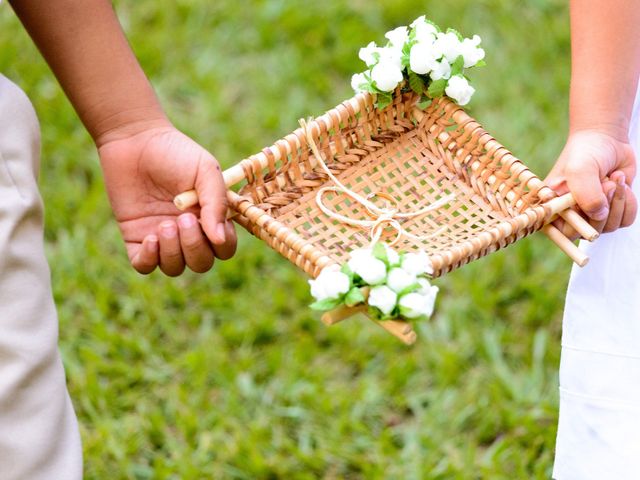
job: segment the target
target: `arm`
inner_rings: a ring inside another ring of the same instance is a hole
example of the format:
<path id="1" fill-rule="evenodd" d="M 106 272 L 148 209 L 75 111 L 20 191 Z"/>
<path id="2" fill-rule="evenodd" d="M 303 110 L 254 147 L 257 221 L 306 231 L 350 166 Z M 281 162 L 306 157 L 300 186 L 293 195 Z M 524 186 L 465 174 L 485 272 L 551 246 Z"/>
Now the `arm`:
<path id="1" fill-rule="evenodd" d="M 580 208 L 600 230 L 611 231 L 631 224 L 636 216 L 637 203 L 630 186 L 636 172 L 636 161 L 628 140 L 628 128 L 640 72 L 640 37 L 636 31 L 640 21 L 640 4 L 632 0 L 571 0 L 572 67 L 570 97 L 570 125 L 567 143 L 558 161 L 547 178 L 549 185 L 559 193 L 572 192 Z"/>
<path id="2" fill-rule="evenodd" d="M 149 273 L 158 265 L 168 275 L 177 275 L 184 270 L 185 263 L 196 271 L 206 271 L 212 266 L 214 256 L 228 259 L 235 251 L 235 233 L 230 222 L 226 220 L 226 190 L 217 161 L 211 154 L 175 129 L 164 113 L 152 88 L 129 47 L 109 0 L 48 0 L 11 0 L 11 4 L 56 76 L 97 146 L 111 203 L 125 241 L 132 265 L 141 273 Z M 171 204 L 174 194 L 195 187 L 201 200 L 201 208 L 183 215 Z M 199 225 L 194 214 L 201 216 Z"/>

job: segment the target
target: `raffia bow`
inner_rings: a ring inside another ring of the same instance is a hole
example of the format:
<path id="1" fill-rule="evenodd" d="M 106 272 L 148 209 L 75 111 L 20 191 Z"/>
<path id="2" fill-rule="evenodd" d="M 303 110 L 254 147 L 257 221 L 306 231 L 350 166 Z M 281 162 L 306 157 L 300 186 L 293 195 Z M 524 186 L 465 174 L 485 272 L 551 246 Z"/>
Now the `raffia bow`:
<path id="1" fill-rule="evenodd" d="M 425 207 L 413 212 L 401 212 L 397 206 L 397 202 L 392 196 L 382 192 L 373 192 L 364 197 L 346 187 L 333 174 L 327 166 L 322 157 L 313 138 L 311 129 L 305 120 L 301 119 L 300 124 L 303 129 L 307 141 L 316 160 L 335 185 L 321 188 L 317 193 L 315 200 L 320 210 L 329 217 L 346 224 L 369 229 L 369 235 L 371 244 L 377 243 L 385 229 L 391 227 L 396 231 L 396 238 L 389 244 L 393 247 L 403 236 L 418 241 L 425 241 L 446 231 L 447 227 L 443 226 L 429 235 L 417 236 L 407 231 L 401 224 L 401 220 L 418 217 L 438 209 L 455 199 L 455 194 L 450 194 L 441 198 Z M 343 193 L 361 205 L 372 218 L 371 220 L 364 220 L 354 219 L 336 212 L 327 207 L 322 200 L 327 192 Z M 376 197 L 386 200 L 384 208 L 379 206 L 369 200 Z"/>

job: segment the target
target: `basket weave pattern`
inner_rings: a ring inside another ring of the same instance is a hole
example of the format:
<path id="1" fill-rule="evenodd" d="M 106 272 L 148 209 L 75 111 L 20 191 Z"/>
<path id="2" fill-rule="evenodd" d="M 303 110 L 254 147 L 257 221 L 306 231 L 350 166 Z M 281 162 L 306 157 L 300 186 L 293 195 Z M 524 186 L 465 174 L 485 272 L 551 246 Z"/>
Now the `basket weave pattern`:
<path id="1" fill-rule="evenodd" d="M 402 227 L 411 234 L 424 237 L 439 231 L 437 235 L 421 240 L 402 235 L 396 247 L 400 251 L 425 250 L 431 257 L 436 277 L 512 243 L 538 230 L 551 220 L 553 212 L 540 201 L 554 195 L 535 175 L 458 106 L 445 98 L 437 99 L 425 110 L 417 110 L 415 94 L 396 94 L 394 103 L 381 111 L 377 110 L 370 94 L 359 94 L 350 102 L 345 102 L 309 124 L 313 137 L 329 169 L 347 188 L 364 196 L 378 192 L 393 198 L 400 212 L 416 211 L 449 194 L 456 197 L 441 208 L 424 215 L 403 220 Z M 318 189 L 333 184 L 311 153 L 303 129 L 298 129 L 262 152 L 269 159 L 267 167 L 254 156 L 240 162 L 247 181 L 232 202 L 237 221 L 314 278 L 327 265 L 346 261 L 349 250 L 369 245 L 369 231 L 328 218 L 315 203 Z M 339 193 L 326 193 L 324 204 L 337 213 L 356 219 L 371 219 L 360 204 Z M 382 234 L 382 240 L 394 240 L 396 231 L 388 231 Z M 353 108 L 354 100 L 359 106 L 358 112 Z M 280 151 L 279 160 L 273 155 Z"/>

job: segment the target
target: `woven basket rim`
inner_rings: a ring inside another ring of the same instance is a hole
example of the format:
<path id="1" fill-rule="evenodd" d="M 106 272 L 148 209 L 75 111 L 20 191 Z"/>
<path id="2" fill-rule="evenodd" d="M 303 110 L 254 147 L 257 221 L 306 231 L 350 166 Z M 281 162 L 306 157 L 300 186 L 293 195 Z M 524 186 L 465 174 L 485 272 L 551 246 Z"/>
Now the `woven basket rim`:
<path id="1" fill-rule="evenodd" d="M 367 122 L 383 125 L 385 121 L 389 128 L 405 128 L 409 119 L 413 120 L 413 130 L 424 128 L 425 118 L 439 109 L 449 116 L 455 129 L 450 132 L 439 132 L 438 139 L 456 151 L 452 158 L 465 154 L 473 160 L 474 156 L 467 151 L 482 152 L 482 157 L 492 160 L 493 172 L 489 169 L 477 177 L 487 185 L 476 185 L 480 192 L 487 192 L 487 202 L 504 203 L 500 208 L 513 210 L 510 215 L 487 229 L 451 248 L 431 255 L 436 276 L 505 246 L 541 228 L 554 213 L 540 199 L 542 192 L 547 199 L 555 196 L 528 167 L 487 132 L 459 106 L 445 98 L 437 99 L 418 122 L 412 115 L 420 116 L 415 106 L 416 96 L 405 93 L 396 95 L 393 103 L 380 112 L 375 110 L 374 97 L 365 92 L 343 102 L 319 117 L 308 122 L 315 140 L 322 145 L 325 152 L 332 149 L 328 137 L 359 128 L 368 129 Z M 231 206 L 239 215 L 238 222 L 312 276 L 316 276 L 322 268 L 337 261 L 316 245 L 313 239 L 307 239 L 272 215 L 273 211 L 251 197 L 259 190 L 278 192 L 276 188 L 290 184 L 294 186 L 295 177 L 302 178 L 311 164 L 304 130 L 298 128 L 258 154 L 239 162 L 247 181 Z M 505 205 L 510 195 L 515 199 L 512 205 Z M 332 147 L 339 151 L 343 146 L 336 143 Z M 495 178 L 503 173 L 508 180 Z M 496 195 L 501 200 L 491 199 L 491 195 Z M 494 193 L 492 186 L 499 185 Z M 313 189 L 306 193 L 308 198 Z M 473 169 L 474 165 L 463 167 Z M 504 190 L 504 199 L 500 196 Z"/>

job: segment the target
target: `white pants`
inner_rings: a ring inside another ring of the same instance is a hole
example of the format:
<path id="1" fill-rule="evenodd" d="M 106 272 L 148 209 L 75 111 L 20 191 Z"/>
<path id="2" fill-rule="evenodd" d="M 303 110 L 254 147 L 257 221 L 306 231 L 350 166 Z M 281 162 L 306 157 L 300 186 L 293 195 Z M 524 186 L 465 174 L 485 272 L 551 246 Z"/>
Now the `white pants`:
<path id="1" fill-rule="evenodd" d="M 76 418 L 67 392 L 64 372 L 57 346 L 58 324 L 50 284 L 50 275 L 43 249 L 43 221 L 42 206 L 36 180 L 39 163 L 39 129 L 35 112 L 24 93 L 0 74 L 0 480 L 74 480 L 82 478 L 82 454 Z"/>
<path id="2" fill-rule="evenodd" d="M 589 264 L 582 269 L 574 266 L 567 295 L 563 324 L 562 355 L 560 370 L 560 413 L 554 470 L 554 478 L 558 480 L 635 480 L 640 479 L 640 218 L 631 227 L 604 235 L 594 243 L 582 242 L 581 246 L 591 257 Z M 637 97 L 630 129 L 630 142 L 640 160 L 640 110 L 639 99 Z M 634 182 L 634 193 L 640 199 L 640 178 Z"/>

